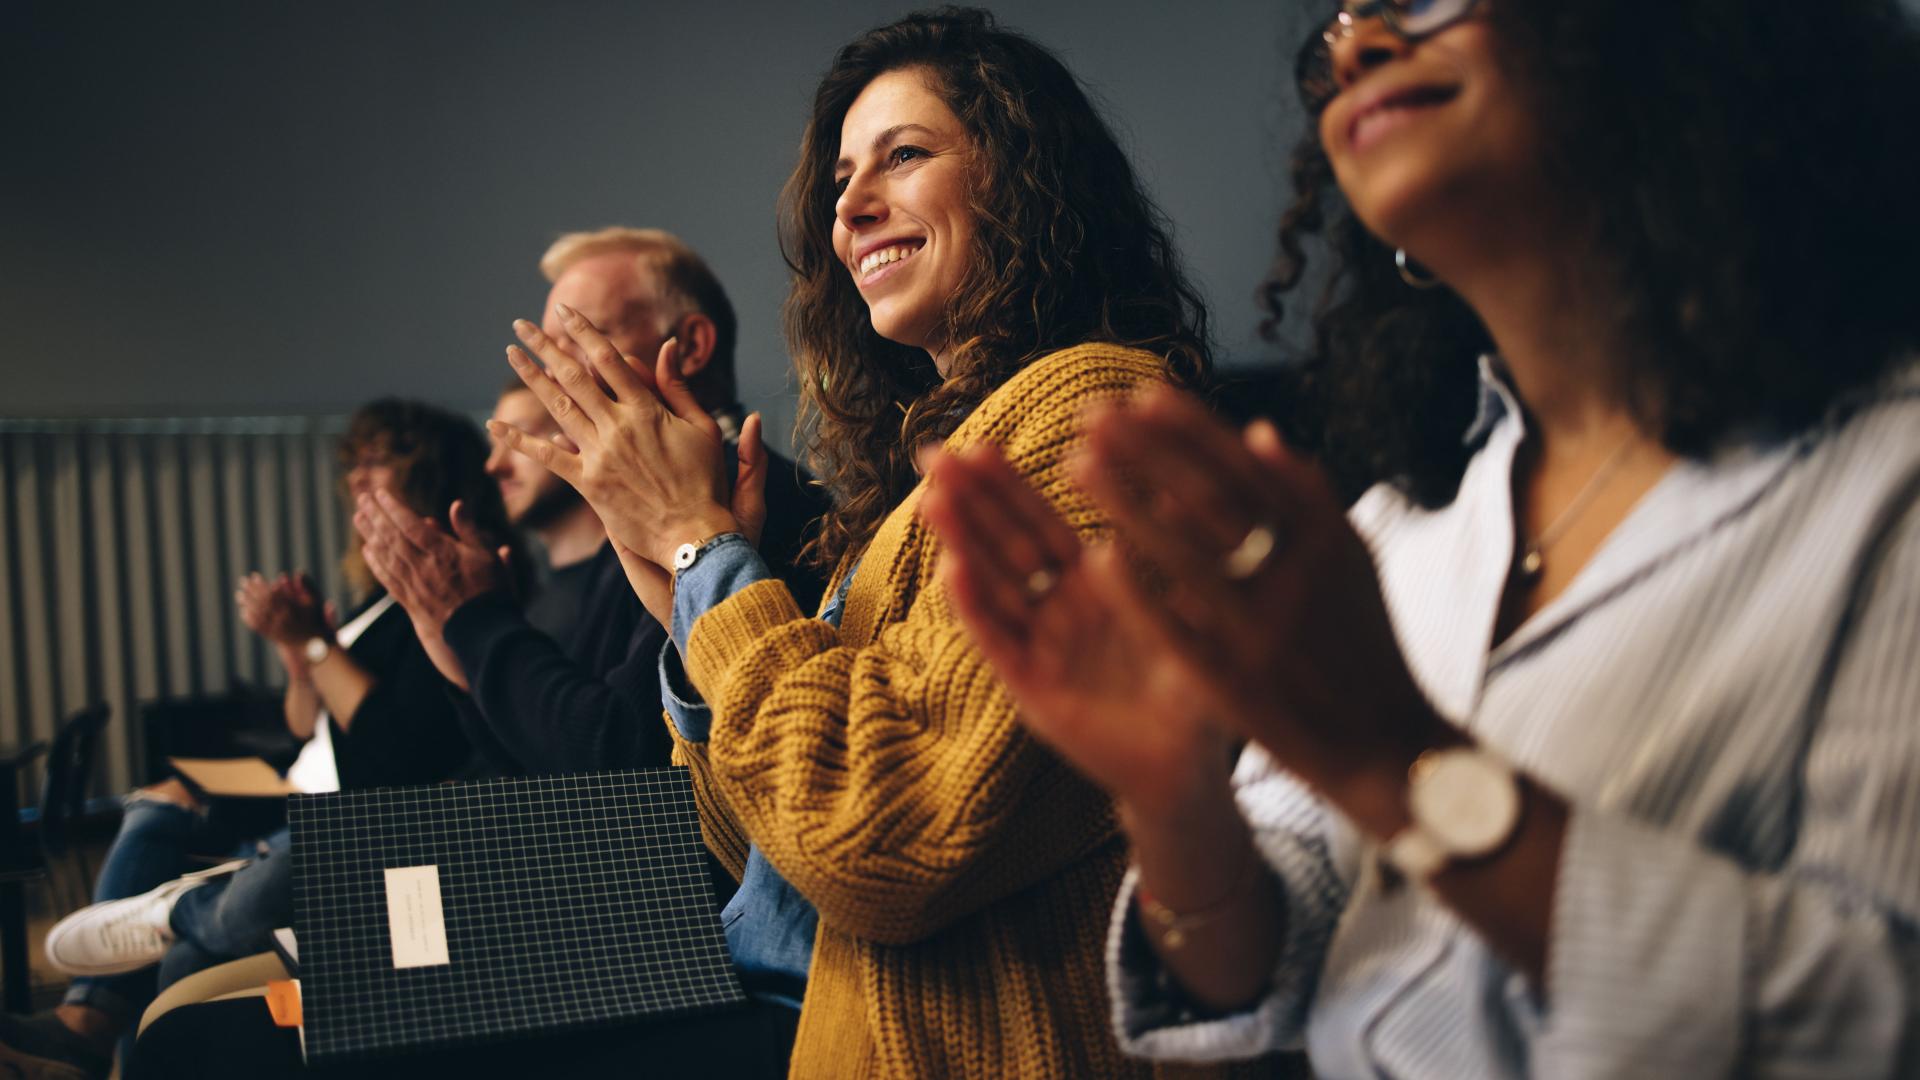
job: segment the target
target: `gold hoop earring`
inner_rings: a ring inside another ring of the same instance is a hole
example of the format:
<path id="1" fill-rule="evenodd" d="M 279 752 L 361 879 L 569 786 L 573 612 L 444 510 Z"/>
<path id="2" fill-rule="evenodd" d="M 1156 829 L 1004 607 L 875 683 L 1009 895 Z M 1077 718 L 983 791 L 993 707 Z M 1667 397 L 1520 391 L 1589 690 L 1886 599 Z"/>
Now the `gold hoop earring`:
<path id="1" fill-rule="evenodd" d="M 1396 249 L 1394 261 L 1400 277 L 1410 287 L 1421 290 L 1432 289 L 1440 284 L 1439 279 L 1409 257 L 1404 248 Z"/>

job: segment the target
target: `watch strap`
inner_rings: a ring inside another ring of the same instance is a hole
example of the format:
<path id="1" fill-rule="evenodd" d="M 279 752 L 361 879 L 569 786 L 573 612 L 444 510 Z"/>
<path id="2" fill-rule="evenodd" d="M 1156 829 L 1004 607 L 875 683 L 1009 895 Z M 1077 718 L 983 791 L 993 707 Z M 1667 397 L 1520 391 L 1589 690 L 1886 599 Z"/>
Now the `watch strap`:
<path id="1" fill-rule="evenodd" d="M 1450 854 L 1436 838 L 1416 823 L 1401 830 L 1382 847 L 1381 856 L 1390 866 L 1412 881 L 1425 882 L 1440 872 L 1450 860 Z"/>
<path id="2" fill-rule="evenodd" d="M 674 551 L 672 572 L 676 578 L 695 564 L 701 556 L 717 544 L 730 537 L 737 537 L 744 541 L 746 536 L 736 530 L 728 530 L 694 542 L 683 543 Z"/>

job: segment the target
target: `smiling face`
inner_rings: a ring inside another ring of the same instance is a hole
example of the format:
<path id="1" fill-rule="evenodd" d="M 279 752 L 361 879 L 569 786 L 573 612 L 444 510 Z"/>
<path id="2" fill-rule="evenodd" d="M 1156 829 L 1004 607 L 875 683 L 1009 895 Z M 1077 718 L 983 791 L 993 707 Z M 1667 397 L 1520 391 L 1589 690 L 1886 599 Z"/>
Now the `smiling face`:
<path id="1" fill-rule="evenodd" d="M 1339 91 L 1320 116 L 1319 134 L 1339 185 L 1356 215 L 1377 237 L 1430 263 L 1440 258 L 1449 227 L 1464 238 L 1492 223 L 1512 222 L 1537 207 L 1548 191 L 1538 153 L 1540 144 L 1524 94 L 1500 59 L 1499 43 L 1484 17 L 1470 17 L 1419 41 L 1407 42 L 1393 33 L 1377 18 L 1360 19 L 1331 49 L 1332 78 Z"/>
<path id="2" fill-rule="evenodd" d="M 948 301 L 965 277 L 976 224 L 969 204 L 970 140 L 957 115 L 928 87 L 925 69 L 910 68 L 884 73 L 871 81 L 850 106 L 843 121 L 835 181 L 839 190 L 833 234 L 834 249 L 868 306 L 874 331 L 892 341 L 929 351 L 944 373 L 942 320 Z"/>

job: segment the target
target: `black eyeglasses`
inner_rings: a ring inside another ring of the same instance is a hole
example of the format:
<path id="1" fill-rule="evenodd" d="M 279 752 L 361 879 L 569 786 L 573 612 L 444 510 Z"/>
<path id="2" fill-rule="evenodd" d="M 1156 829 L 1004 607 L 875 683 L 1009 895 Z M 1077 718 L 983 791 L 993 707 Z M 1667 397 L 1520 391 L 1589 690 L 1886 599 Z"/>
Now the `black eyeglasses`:
<path id="1" fill-rule="evenodd" d="M 1296 60 L 1296 78 L 1304 101 L 1315 114 L 1338 93 L 1339 87 L 1332 71 L 1332 47 L 1356 32 L 1359 20 L 1378 17 L 1387 29 L 1406 41 L 1418 41 L 1460 22 L 1473 12 L 1479 0 L 1348 0 L 1317 36 L 1308 40 Z"/>

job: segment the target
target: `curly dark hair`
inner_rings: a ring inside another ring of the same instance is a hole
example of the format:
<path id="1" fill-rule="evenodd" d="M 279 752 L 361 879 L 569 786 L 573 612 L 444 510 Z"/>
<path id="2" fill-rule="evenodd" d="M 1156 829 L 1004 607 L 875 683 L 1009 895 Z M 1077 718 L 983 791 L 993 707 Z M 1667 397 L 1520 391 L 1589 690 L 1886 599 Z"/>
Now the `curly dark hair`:
<path id="1" fill-rule="evenodd" d="M 913 448 L 947 435 L 988 395 L 1029 362 L 1051 351 L 1092 340 L 1141 347 L 1167 356 L 1173 378 L 1193 386 L 1203 382 L 1211 366 L 1205 306 L 1180 265 L 1165 219 L 1146 194 L 1120 146 L 1078 80 L 1051 52 L 976 9 L 945 8 L 911 15 L 863 34 L 840 51 L 816 92 L 799 159 L 781 198 L 781 246 L 795 277 L 785 307 L 786 329 L 802 389 L 801 426 L 814 472 L 828 483 L 837 499 L 809 550 L 815 561 L 829 565 L 861 547 L 916 481 Z M 944 381 L 925 352 L 886 340 L 872 329 L 868 309 L 834 250 L 835 166 L 843 118 L 864 87 L 883 73 L 920 68 L 970 135 L 970 203 L 977 225 L 967 271 L 944 311 L 944 339 L 954 344 Z"/>
<path id="2" fill-rule="evenodd" d="M 479 427 L 467 417 L 417 401 L 383 397 L 355 410 L 337 446 L 341 496 L 351 502 L 345 475 L 363 456 L 384 459 L 394 469 L 401 499 L 418 515 L 432 517 L 444 524 L 452 501 L 461 500 L 469 509 L 481 532 L 496 544 L 514 541 L 498 485 L 484 473 L 491 446 Z M 349 547 L 342 560 L 342 570 L 358 592 L 368 592 L 375 584 L 361 557 L 358 531 L 349 530 Z M 526 571 L 515 558 L 514 577 L 522 578 Z"/>
<path id="3" fill-rule="evenodd" d="M 1873 381 L 1920 340 L 1911 261 L 1920 250 L 1918 126 L 1899 113 L 1920 98 L 1920 42 L 1895 0 L 1759 3 L 1749 0 L 1497 0 L 1482 12 L 1514 63 L 1548 141 L 1542 159 L 1582 216 L 1567 248 L 1588 253 L 1621 348 L 1619 374 L 1635 416 L 1678 454 L 1699 458 L 1737 432 L 1802 430 L 1820 418 L 1845 391 Z M 1392 250 L 1368 233 L 1343 202 L 1312 122 L 1290 163 L 1296 196 L 1282 218 L 1277 261 L 1263 289 L 1270 339 L 1316 245 L 1332 256 L 1326 288 L 1313 309 L 1311 350 L 1297 370 L 1300 404 L 1287 424 L 1289 437 L 1314 448 L 1348 493 L 1375 481 L 1390 480 L 1426 506 L 1450 502 L 1470 451 L 1461 442 L 1476 404 L 1476 357 L 1491 346 L 1486 330 L 1458 296 L 1408 289 L 1392 265 Z M 1309 77 L 1320 42 L 1317 26 L 1298 56 L 1303 98 L 1314 119 L 1326 103 Z"/>

